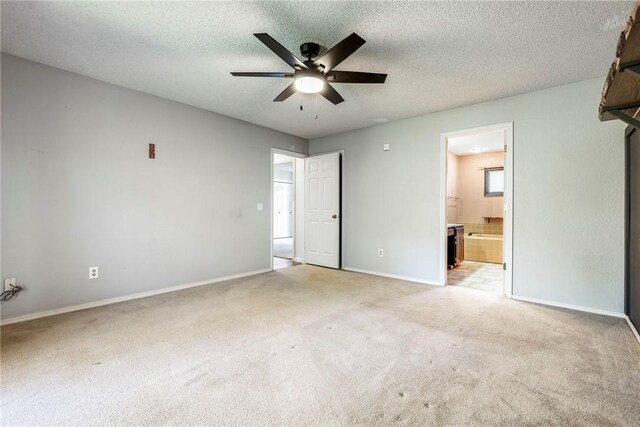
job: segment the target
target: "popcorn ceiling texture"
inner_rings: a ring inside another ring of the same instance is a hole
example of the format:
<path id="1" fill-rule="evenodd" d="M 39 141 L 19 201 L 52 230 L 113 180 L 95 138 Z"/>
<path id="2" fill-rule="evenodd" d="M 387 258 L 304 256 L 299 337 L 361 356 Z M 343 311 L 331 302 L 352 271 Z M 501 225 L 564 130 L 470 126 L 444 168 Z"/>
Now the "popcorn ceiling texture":
<path id="1" fill-rule="evenodd" d="M 201 2 L 170 3 L 165 2 L 2 2 L 2 51 L 10 54 L 202 108 L 306 138 L 313 138 L 460 106 L 556 86 L 605 75 L 615 48 L 617 38 L 633 2 Z M 385 86 L 335 85 L 347 102 L 335 107 L 322 98 L 317 101 L 319 118 L 314 121 L 315 101 L 312 95 L 297 95 L 283 103 L 272 103 L 273 98 L 288 85 L 284 79 L 232 78 L 229 71 L 288 71 L 288 66 L 251 35 L 257 32 L 267 32 L 296 54 L 302 42 L 313 41 L 329 48 L 352 32 L 356 32 L 368 42 L 336 69 L 389 73 Z M 300 100 L 308 107 L 299 112 Z"/>

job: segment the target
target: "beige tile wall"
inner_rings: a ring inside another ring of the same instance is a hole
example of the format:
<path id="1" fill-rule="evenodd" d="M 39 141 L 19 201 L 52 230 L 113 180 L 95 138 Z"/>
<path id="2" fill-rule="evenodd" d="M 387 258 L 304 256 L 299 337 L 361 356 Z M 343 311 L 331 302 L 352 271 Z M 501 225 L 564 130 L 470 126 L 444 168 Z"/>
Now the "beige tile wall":
<path id="1" fill-rule="evenodd" d="M 464 255 L 464 260 L 493 263 L 503 263 L 503 243 L 502 239 L 492 239 L 480 238 L 466 237 L 464 243 L 465 257 Z"/>
<path id="2" fill-rule="evenodd" d="M 489 224 L 483 223 L 464 223 L 464 229 L 465 235 L 472 232 L 475 233 L 490 234 L 499 235 L 503 235 L 503 223 L 493 223 Z"/>
<path id="3" fill-rule="evenodd" d="M 476 233 L 498 235 L 503 236 L 503 224 L 490 224 L 464 223 L 465 240 L 464 242 L 465 260 L 492 263 L 503 263 L 503 240 L 500 238 L 479 238 L 469 237 L 469 233 Z"/>

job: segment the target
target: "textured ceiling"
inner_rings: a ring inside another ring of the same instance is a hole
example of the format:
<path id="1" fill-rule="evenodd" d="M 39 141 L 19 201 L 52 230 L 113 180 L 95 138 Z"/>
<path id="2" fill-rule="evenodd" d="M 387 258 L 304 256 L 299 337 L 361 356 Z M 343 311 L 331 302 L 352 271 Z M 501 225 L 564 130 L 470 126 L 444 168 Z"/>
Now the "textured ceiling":
<path id="1" fill-rule="evenodd" d="M 605 75 L 614 53 L 617 38 L 633 2 L 204 2 L 1 2 L 1 51 L 307 138 L 316 137 L 573 82 Z M 386 85 L 334 85 L 347 101 L 335 107 L 323 98 L 317 100 L 318 120 L 314 119 L 316 96 L 304 95 L 304 112 L 299 110 L 300 94 L 280 104 L 271 100 L 288 85 L 288 80 L 232 77 L 229 71 L 290 71 L 288 66 L 251 35 L 257 32 L 267 32 L 297 55 L 300 43 L 311 40 L 329 48 L 354 31 L 368 43 L 335 69 L 389 73 Z"/>

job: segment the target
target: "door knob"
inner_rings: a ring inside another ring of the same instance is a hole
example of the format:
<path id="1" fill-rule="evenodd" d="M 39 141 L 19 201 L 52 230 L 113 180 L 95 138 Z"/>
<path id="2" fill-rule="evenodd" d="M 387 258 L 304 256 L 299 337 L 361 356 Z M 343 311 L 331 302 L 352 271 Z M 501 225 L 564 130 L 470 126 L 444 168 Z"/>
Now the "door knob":
<path id="1" fill-rule="evenodd" d="M 337 214 L 333 214 L 332 217 L 333 219 L 337 219 L 338 217 L 338 215 Z"/>

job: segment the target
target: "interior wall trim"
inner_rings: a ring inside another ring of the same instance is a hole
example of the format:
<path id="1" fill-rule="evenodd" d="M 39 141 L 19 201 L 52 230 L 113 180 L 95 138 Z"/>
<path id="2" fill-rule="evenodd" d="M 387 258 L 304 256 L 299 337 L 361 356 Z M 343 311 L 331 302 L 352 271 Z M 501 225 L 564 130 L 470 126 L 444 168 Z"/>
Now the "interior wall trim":
<path id="1" fill-rule="evenodd" d="M 342 267 L 342 270 L 353 272 L 366 274 L 378 276 L 395 279 L 424 284 L 436 286 L 445 286 L 441 283 L 437 283 L 413 277 L 397 275 L 384 273 L 368 270 L 350 267 Z"/>
<path id="2" fill-rule="evenodd" d="M 184 284 L 160 289 L 107 299 L 49 310 L 31 314 L 5 319 L 0 322 L 0 326 L 33 320 L 40 318 L 78 311 L 126 301 L 138 299 L 186 289 L 250 276 L 272 271 L 271 269 L 262 269 L 249 272 L 232 275 Z"/>
<path id="3" fill-rule="evenodd" d="M 618 312 L 587 307 L 551 301 L 539 299 L 513 295 L 511 298 L 517 300 L 525 302 L 555 307 L 562 308 L 591 313 L 620 318 L 624 318 L 627 316 L 622 312 Z"/>
<path id="4" fill-rule="evenodd" d="M 625 315 L 625 320 L 626 318 L 627 323 L 632 331 L 638 342 L 640 345 L 640 335 L 639 333 L 631 321 L 629 317 Z"/>

